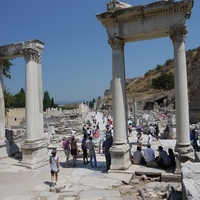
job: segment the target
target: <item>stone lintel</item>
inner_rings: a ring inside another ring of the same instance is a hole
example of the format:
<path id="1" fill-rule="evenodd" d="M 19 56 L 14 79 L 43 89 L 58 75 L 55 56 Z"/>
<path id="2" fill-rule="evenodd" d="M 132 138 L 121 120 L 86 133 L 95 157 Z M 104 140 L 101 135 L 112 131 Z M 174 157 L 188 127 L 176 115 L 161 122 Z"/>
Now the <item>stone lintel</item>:
<path id="1" fill-rule="evenodd" d="M 37 40 L 31 40 L 23 42 L 17 43 L 1 46 L 0 47 L 0 59 L 10 59 L 19 57 L 23 57 L 23 54 L 22 49 L 24 49 L 29 48 L 34 49 L 40 53 L 41 53 L 42 49 L 43 51 L 44 45 L 43 47 L 44 43 L 42 41 L 35 39 Z"/>
<path id="2" fill-rule="evenodd" d="M 110 149 L 111 159 L 111 164 L 110 171 L 111 169 L 113 173 L 113 170 L 124 170 L 129 168 L 131 164 L 130 157 L 130 148 L 129 144 L 118 145 L 114 144 Z"/>
<path id="3" fill-rule="evenodd" d="M 154 2 L 150 4 L 143 6 L 135 6 L 114 11 L 110 12 L 106 12 L 101 14 L 96 15 L 97 18 L 107 30 L 109 38 L 114 37 L 119 37 L 128 42 L 138 41 L 157 38 L 168 37 L 169 33 L 170 27 L 177 25 L 184 25 L 186 20 L 190 17 L 192 6 L 193 8 L 193 0 L 187 0 L 189 1 L 171 2 L 167 1 L 162 1 Z"/>

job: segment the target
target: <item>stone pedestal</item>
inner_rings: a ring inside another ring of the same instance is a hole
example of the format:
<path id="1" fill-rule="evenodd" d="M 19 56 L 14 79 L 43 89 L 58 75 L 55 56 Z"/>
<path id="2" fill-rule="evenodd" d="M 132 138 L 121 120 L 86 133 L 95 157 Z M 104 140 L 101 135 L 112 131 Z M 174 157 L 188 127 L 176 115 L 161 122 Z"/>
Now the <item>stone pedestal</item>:
<path id="1" fill-rule="evenodd" d="M 169 139 L 176 139 L 176 124 L 171 123 L 173 124 L 168 124 L 169 128 Z"/>
<path id="2" fill-rule="evenodd" d="M 110 148 L 111 158 L 111 165 L 110 169 L 113 170 L 124 170 L 130 167 L 131 164 L 130 159 L 130 148 L 129 144 L 124 144 L 122 145 L 114 145 Z"/>
<path id="3" fill-rule="evenodd" d="M 30 143 L 25 143 L 21 148 L 23 156 L 20 165 L 24 166 L 31 169 L 35 169 L 43 166 L 47 164 L 48 160 L 47 143 L 45 140 L 40 140 L 42 141 L 38 141 Z"/>
<path id="4" fill-rule="evenodd" d="M 190 144 L 186 145 L 180 145 L 176 144 L 175 149 L 176 165 L 175 174 L 181 174 L 181 168 L 182 168 L 181 164 L 186 162 L 189 161 L 190 161 L 194 162 L 195 160 L 194 150 L 192 146 Z"/>
<path id="5" fill-rule="evenodd" d="M 0 159 L 7 157 L 8 157 L 9 153 L 8 155 L 9 151 L 8 153 L 8 147 L 7 140 L 5 139 L 0 139 Z"/>

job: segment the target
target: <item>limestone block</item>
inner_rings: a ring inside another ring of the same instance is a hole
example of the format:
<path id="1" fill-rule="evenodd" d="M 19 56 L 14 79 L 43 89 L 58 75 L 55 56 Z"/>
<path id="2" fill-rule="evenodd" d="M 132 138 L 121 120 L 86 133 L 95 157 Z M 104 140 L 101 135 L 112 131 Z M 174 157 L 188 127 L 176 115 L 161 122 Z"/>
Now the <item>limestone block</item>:
<path id="1" fill-rule="evenodd" d="M 188 161 L 182 165 L 182 184 L 183 200 L 193 200 L 200 199 L 199 189 L 200 181 L 200 163 L 193 163 L 189 161 Z"/>

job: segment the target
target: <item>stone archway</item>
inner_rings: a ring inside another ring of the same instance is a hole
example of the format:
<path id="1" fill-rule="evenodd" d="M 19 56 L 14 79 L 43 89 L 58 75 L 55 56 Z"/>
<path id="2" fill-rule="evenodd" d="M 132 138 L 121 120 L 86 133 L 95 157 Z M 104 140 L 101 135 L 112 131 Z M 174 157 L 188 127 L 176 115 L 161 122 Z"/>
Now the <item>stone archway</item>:
<path id="1" fill-rule="evenodd" d="M 189 127 L 188 93 L 187 84 L 186 57 L 185 50 L 186 35 L 188 31 L 185 22 L 190 16 L 193 5 L 193 0 L 174 2 L 173 0 L 165 1 L 157 1 L 144 6 L 134 6 L 114 0 L 111 0 L 107 5 L 107 12 L 96 15 L 101 24 L 106 28 L 108 36 L 108 42 L 112 49 L 112 75 L 113 91 L 112 90 L 113 101 L 114 140 L 113 140 L 114 144 L 110 151 L 111 152 L 112 160 L 111 169 L 125 169 L 130 166 L 129 151 L 130 150 L 127 137 L 127 116 L 125 86 L 125 73 L 124 50 L 125 43 L 157 38 L 170 37 L 173 43 L 174 49 L 175 82 L 176 115 L 176 120 L 177 140 L 175 149 L 179 154 L 180 158 L 194 158 L 194 154 L 193 149 L 190 144 L 189 133 L 188 135 Z"/>
<path id="2" fill-rule="evenodd" d="M 42 75 L 41 54 L 44 47 L 44 43 L 38 40 L 29 41 L 13 44 L 2 46 L 0 46 L 0 83 L 0 132 L 0 149 L 1 157 L 6 157 L 5 132 L 5 109 L 3 91 L 4 84 L 3 83 L 3 60 L 15 58 L 20 57 L 24 57 L 26 65 L 25 70 L 26 71 L 25 76 L 26 106 L 26 130 L 25 143 L 21 148 L 23 157 L 20 164 L 33 169 L 42 166 L 47 159 L 47 144 L 44 137 L 43 124 L 43 116 L 42 79 Z"/>

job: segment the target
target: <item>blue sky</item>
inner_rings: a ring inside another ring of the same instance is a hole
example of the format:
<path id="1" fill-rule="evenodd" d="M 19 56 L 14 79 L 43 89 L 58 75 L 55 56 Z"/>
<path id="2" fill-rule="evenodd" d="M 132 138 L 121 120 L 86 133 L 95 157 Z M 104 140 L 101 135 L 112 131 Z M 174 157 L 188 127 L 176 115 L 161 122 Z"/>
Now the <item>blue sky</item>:
<path id="1" fill-rule="evenodd" d="M 0 19 L 1 17 L 1 29 L 0 46 L 30 40 L 38 39 L 44 42 L 44 49 L 42 55 L 42 66 L 43 92 L 47 90 L 50 96 L 54 98 L 55 102 L 62 100 L 70 101 L 81 100 L 91 100 L 100 96 L 102 97 L 105 89 L 109 88 L 112 75 L 112 51 L 108 43 L 108 38 L 105 29 L 96 18 L 96 14 L 106 12 L 106 4 L 109 0 L 35 0 L 0 0 L 1 6 Z M 173 48 L 172 41 L 168 38 L 126 43 L 125 52 L 126 77 L 131 78 L 144 75 L 148 70 L 153 69 L 159 64 L 164 64 L 166 60 L 173 58 Z M 186 50 L 195 48 L 200 46 L 200 24 L 198 20 L 200 20 L 200 0 L 195 0 L 191 17 L 186 21 L 189 31 L 187 35 Z M 5 86 L 11 94 L 15 94 L 19 92 L 21 88 L 25 88 L 25 63 L 24 58 L 18 58 L 11 61 L 14 65 L 11 69 L 12 80 L 4 79 Z M 148 0 L 125 0 L 124 2 L 128 3 L 134 6 L 139 5 L 145 5 L 154 1 Z"/>

